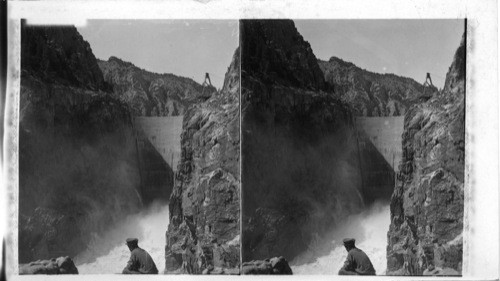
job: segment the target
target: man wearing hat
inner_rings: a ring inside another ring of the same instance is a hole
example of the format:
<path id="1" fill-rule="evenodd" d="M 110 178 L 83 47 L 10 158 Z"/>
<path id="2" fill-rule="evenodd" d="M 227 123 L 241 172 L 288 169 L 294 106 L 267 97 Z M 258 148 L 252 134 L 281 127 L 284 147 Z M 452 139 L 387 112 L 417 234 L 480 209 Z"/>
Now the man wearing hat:
<path id="1" fill-rule="evenodd" d="M 144 250 L 138 247 L 138 238 L 126 238 L 126 244 L 131 252 L 131 256 L 128 262 L 126 267 L 122 271 L 123 274 L 158 274 L 158 270 L 153 260 L 149 254 Z"/>
<path id="2" fill-rule="evenodd" d="M 343 240 L 343 242 L 345 247 L 348 253 L 348 255 L 343 267 L 340 270 L 338 274 L 341 275 L 376 275 L 375 270 L 370 260 L 366 254 L 361 250 L 355 247 L 355 239 L 351 238 L 347 238 Z"/>

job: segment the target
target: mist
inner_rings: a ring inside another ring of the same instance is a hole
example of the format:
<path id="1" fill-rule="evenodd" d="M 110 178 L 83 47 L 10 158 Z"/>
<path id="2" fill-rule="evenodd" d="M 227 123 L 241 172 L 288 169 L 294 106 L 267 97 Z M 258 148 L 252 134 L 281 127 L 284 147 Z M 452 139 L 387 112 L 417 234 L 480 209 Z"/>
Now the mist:
<path id="1" fill-rule="evenodd" d="M 243 197 L 243 260 L 261 259 L 281 255 L 290 260 L 305 250 L 311 240 L 320 237 L 348 215 L 362 210 L 365 206 L 359 165 L 358 149 L 355 130 L 352 125 L 351 116 L 340 103 L 327 97 L 313 97 L 293 110 L 279 104 L 293 104 L 294 101 L 308 97 L 300 92 L 291 92 L 287 89 L 282 93 L 277 90 L 270 95 L 277 95 L 271 98 L 288 99 L 292 101 L 280 101 L 269 108 L 257 104 L 247 108 L 243 121 L 242 153 Z"/>
<path id="2" fill-rule="evenodd" d="M 163 272 L 165 267 L 164 256 L 165 235 L 169 222 L 168 205 L 154 201 L 148 208 L 136 214 L 131 215 L 111 226 L 107 232 L 101 234 L 97 233 L 93 233 L 93 237 L 86 250 L 75 257 L 75 263 L 81 274 L 105 274 L 120 273 L 126 265 L 130 257 L 130 252 L 125 243 L 126 238 L 138 238 L 139 242 L 138 245 L 149 253 L 153 259 L 159 271 Z"/>
<path id="3" fill-rule="evenodd" d="M 125 105 L 107 96 L 92 95 L 88 92 L 63 86 L 51 86 L 26 78 L 21 88 L 19 144 L 19 261 L 23 263 L 60 256 L 74 256 L 86 247 L 92 232 L 102 233 L 113 223 L 142 208 L 141 196 L 138 192 L 140 184 L 139 168 L 137 162 L 137 148 L 129 114 Z"/>
<path id="4" fill-rule="evenodd" d="M 360 213 L 351 215 L 337 225 L 335 229 L 323 235 L 325 238 L 316 240 L 310 244 L 309 249 L 292 260 L 290 264 L 294 274 L 329 274 L 336 275 L 344 263 L 347 256 L 347 252 L 344 247 L 342 240 L 347 237 L 356 239 L 356 246 L 365 252 L 370 259 L 376 271 L 377 275 L 382 275 L 385 273 L 387 264 L 386 257 L 387 233 L 389 229 L 390 221 L 390 211 L 388 203 L 378 201 Z M 330 250 L 326 253 L 320 251 L 325 248 Z M 313 262 L 309 262 L 312 258 Z"/>

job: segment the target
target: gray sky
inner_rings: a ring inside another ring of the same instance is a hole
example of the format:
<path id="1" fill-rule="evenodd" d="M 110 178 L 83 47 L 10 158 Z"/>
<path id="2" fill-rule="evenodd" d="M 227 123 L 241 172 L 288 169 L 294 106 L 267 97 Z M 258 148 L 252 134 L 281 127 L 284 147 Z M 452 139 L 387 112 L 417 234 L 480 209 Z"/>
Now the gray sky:
<path id="1" fill-rule="evenodd" d="M 214 86 L 218 88 L 222 87 L 224 76 L 229 66 L 234 52 L 238 45 L 238 20 L 232 20 L 107 20 L 88 20 L 86 27 L 78 27 L 78 31 L 90 45 L 95 56 L 100 59 L 106 60 L 111 56 L 115 56 L 123 60 L 131 62 L 135 65 L 146 70 L 159 73 L 168 73 L 191 78 L 199 83 L 203 82 L 205 72 L 209 73 Z"/>
<path id="2" fill-rule="evenodd" d="M 391 73 L 412 78 L 421 83 L 425 80 L 425 72 L 430 72 L 435 86 L 442 88 L 447 70 L 450 65 L 455 51 L 459 44 L 463 31 L 463 20 L 295 20 L 297 29 L 311 45 L 314 53 L 319 59 L 328 60 L 332 55 L 351 62 L 362 68 L 379 73 Z M 89 42 L 96 57 L 106 60 L 112 55 L 133 63 L 140 68 L 159 73 L 170 73 L 191 78 L 201 84 L 205 72 L 209 72 L 214 86 L 220 88 L 223 82 L 223 78 L 234 52 L 238 45 L 238 20 L 231 20 L 90 20 L 85 27 L 77 28 L 83 37 Z"/>
<path id="3" fill-rule="evenodd" d="M 423 83 L 427 72 L 431 73 L 434 85 L 439 88 L 443 87 L 446 74 L 451 63 L 455 52 L 459 45 L 464 29 L 464 20 L 458 20 L 295 20 L 296 27 L 305 39 L 309 42 L 316 57 L 323 60 L 328 60 L 332 55 L 353 63 L 359 67 L 376 73 L 393 73 L 397 75 L 413 78 L 418 82 Z"/>

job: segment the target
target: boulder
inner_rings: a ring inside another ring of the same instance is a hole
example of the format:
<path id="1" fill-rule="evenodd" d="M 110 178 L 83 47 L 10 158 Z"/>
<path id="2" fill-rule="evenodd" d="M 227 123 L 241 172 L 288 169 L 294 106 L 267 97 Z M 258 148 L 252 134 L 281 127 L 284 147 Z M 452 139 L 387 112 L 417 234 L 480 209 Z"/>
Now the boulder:
<path id="1" fill-rule="evenodd" d="M 241 274 L 248 275 L 289 275 L 293 274 L 291 269 L 287 261 L 284 257 L 272 257 L 274 258 L 263 260 L 256 260 L 248 262 L 243 262 L 242 267 Z"/>
<path id="2" fill-rule="evenodd" d="M 19 275 L 44 274 L 52 275 L 57 274 L 78 274 L 78 270 L 73 261 L 70 257 L 66 256 L 67 257 L 61 257 L 55 258 L 48 260 L 40 260 L 28 263 L 29 264 L 20 264 L 19 269 Z"/>

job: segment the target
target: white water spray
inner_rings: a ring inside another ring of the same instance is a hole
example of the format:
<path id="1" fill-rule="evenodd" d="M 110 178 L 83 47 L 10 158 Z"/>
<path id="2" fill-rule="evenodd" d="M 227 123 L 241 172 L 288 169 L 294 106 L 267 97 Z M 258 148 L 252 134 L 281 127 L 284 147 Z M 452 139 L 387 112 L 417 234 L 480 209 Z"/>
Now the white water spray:
<path id="1" fill-rule="evenodd" d="M 291 267 L 294 274 L 327 274 L 336 275 L 342 266 L 347 256 L 347 253 L 342 242 L 343 238 L 351 237 L 356 239 L 356 246 L 364 251 L 370 259 L 378 275 L 384 275 L 386 270 L 386 256 L 387 234 L 390 223 L 390 210 L 388 204 L 374 204 L 371 208 L 359 214 L 350 216 L 334 231 L 328 236 L 333 238 L 327 243 L 333 244 L 333 250 L 327 255 L 316 257 L 315 262 L 299 265 L 300 256 L 295 259 L 291 262 Z"/>
<path id="2" fill-rule="evenodd" d="M 137 214 L 132 215 L 116 225 L 104 235 L 96 235 L 86 251 L 75 257 L 75 262 L 80 274 L 106 274 L 121 273 L 127 262 L 130 257 L 130 252 L 128 248 L 125 244 L 125 239 L 131 237 L 139 238 L 139 246 L 147 251 L 153 259 L 160 273 L 164 271 L 165 235 L 169 221 L 168 205 L 153 204 L 151 207 Z"/>

